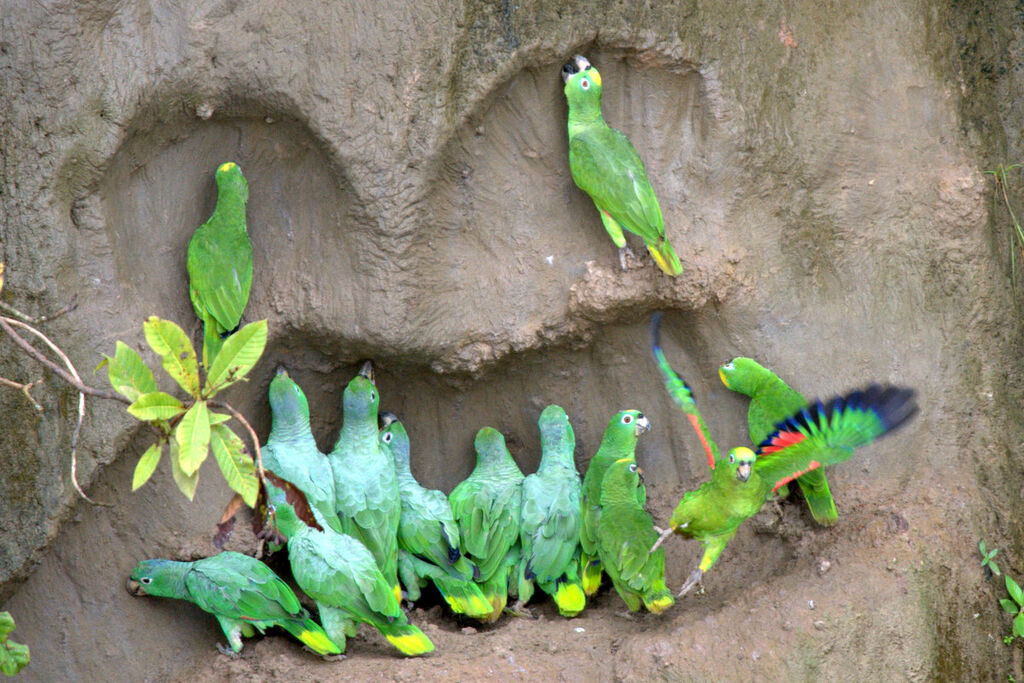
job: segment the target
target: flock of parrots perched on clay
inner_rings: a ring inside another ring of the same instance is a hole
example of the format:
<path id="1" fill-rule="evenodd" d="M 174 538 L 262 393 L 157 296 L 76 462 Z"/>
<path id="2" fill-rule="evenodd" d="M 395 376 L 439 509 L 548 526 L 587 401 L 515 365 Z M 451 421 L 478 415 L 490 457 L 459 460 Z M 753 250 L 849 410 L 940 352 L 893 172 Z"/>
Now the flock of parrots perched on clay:
<path id="1" fill-rule="evenodd" d="M 854 450 L 905 424 L 917 411 L 912 389 L 873 385 L 824 402 L 808 402 L 777 376 L 750 358 L 737 358 L 719 368 L 725 386 L 750 397 L 748 417 L 751 444 L 720 453 L 698 410 L 689 387 L 670 366 L 659 344 L 659 313 L 651 321 L 652 352 L 668 393 L 692 424 L 707 457 L 711 479 L 683 496 L 663 531 L 644 508 L 646 493 L 635 453 L 638 439 L 651 425 L 639 410 L 622 410 L 612 417 L 581 481 L 574 462 L 575 435 L 565 410 L 550 404 L 539 416 L 541 455 L 538 471 L 524 477 L 497 430 L 485 426 L 475 435 L 476 467 L 449 495 L 422 487 L 411 473 L 411 438 L 397 416 L 378 410 L 381 402 L 369 362 L 344 390 L 342 429 L 330 454 L 320 453 L 311 431 L 309 405 L 301 388 L 280 368 L 269 387 L 272 428 L 261 453 L 268 478 L 259 507 L 262 535 L 272 549 L 286 548 L 294 582 L 316 605 L 320 623 L 313 619 L 290 587 L 260 560 L 230 550 L 195 562 L 146 559 L 133 570 L 127 586 L 132 593 L 185 599 L 216 616 L 228 640 L 225 654 L 238 655 L 244 638 L 273 625 L 285 629 L 318 655 L 340 655 L 361 622 L 375 627 L 405 656 L 432 652 L 433 644 L 408 618 L 401 600 L 416 601 L 431 582 L 453 613 L 485 623 L 496 621 L 504 611 L 521 614 L 538 589 L 552 598 L 563 617 L 576 617 L 599 589 L 605 573 L 630 610 L 661 613 L 676 600 L 665 582 L 664 540 L 673 534 L 702 542 L 704 555 L 677 595 L 681 598 L 714 564 L 740 525 L 795 478 L 816 522 L 831 525 L 838 516 L 823 468 L 849 458 Z M 591 197 L 625 267 L 623 229 L 641 236 L 658 267 L 672 277 L 682 273 L 681 263 L 666 237 L 660 208 L 637 152 L 625 136 L 605 123 L 601 114 L 601 76 L 584 57 L 576 56 L 561 68 L 568 108 L 569 164 L 575 183 Z M 195 231 L 186 252 L 191 301 L 204 326 L 204 340 L 214 351 L 239 326 L 252 283 L 252 249 L 244 219 L 249 188 L 237 164 L 228 162 L 216 171 L 218 198 L 212 217 Z"/>

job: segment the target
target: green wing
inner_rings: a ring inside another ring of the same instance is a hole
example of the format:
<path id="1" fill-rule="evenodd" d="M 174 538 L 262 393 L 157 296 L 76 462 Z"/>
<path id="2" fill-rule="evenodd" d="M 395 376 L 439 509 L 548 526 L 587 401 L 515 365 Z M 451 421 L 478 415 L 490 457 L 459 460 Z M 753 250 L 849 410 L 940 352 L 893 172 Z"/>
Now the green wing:
<path id="1" fill-rule="evenodd" d="M 304 592 L 317 601 L 345 611 L 357 620 L 376 625 L 398 619 L 405 619 L 393 592 L 393 588 L 381 572 L 369 550 L 352 537 L 327 531 L 320 532 L 310 529 L 293 536 L 289 541 L 288 551 L 294 577 Z"/>
<path id="2" fill-rule="evenodd" d="M 294 618 L 305 613 L 293 591 L 267 566 L 254 558 L 239 553 L 225 552 L 215 556 L 195 562 L 185 577 L 185 585 L 190 597 L 199 607 L 218 616 L 255 621 L 268 621 Z"/>
<path id="3" fill-rule="evenodd" d="M 769 371 L 769 375 L 758 391 L 753 395 L 748 412 L 748 425 L 752 444 L 759 444 L 775 430 L 775 425 L 793 415 L 807 404 L 806 397 L 793 389 L 775 374 Z"/>
<path id="4" fill-rule="evenodd" d="M 776 489 L 807 471 L 841 462 L 850 456 L 856 448 L 866 445 L 885 434 L 903 425 L 917 413 L 913 389 L 872 385 L 862 390 L 854 391 L 844 396 L 837 396 L 826 403 L 818 402 L 808 406 L 776 426 L 776 430 L 758 446 L 755 472 Z"/>
<path id="5" fill-rule="evenodd" d="M 449 498 L 454 516 L 459 528 L 463 546 L 472 561 L 478 566 L 480 574 L 478 581 L 485 582 L 500 568 L 509 550 L 519 537 L 519 514 L 521 503 L 521 488 L 520 481 L 490 484 L 469 478 L 456 486 Z"/>
<path id="6" fill-rule="evenodd" d="M 187 265 L 190 281 L 190 296 L 197 315 L 201 319 L 212 318 L 220 328 L 219 332 L 230 332 L 238 326 L 249 298 L 252 276 L 252 246 L 245 228 L 244 201 L 238 211 L 221 208 L 221 199 L 211 219 L 195 232 L 189 244 L 187 255 Z"/>
<path id="7" fill-rule="evenodd" d="M 577 185 L 590 196 L 599 210 L 606 211 L 622 227 L 640 236 L 647 243 L 656 243 L 665 237 L 664 222 L 657 199 L 645 172 L 643 164 L 635 149 L 626 136 L 615 129 L 601 125 L 573 135 L 569 143 L 570 170 Z"/>
<path id="8" fill-rule="evenodd" d="M 445 572 L 460 579 L 469 580 L 473 578 L 472 566 L 461 557 L 461 538 L 448 499 L 439 491 L 425 489 L 419 486 L 401 485 L 402 509 L 399 523 L 398 538 L 399 547 L 418 558 L 434 564 Z"/>
<path id="9" fill-rule="evenodd" d="M 670 366 L 662 350 L 660 342 L 660 327 L 661 313 L 653 313 L 651 320 L 651 341 L 652 351 L 656 363 L 665 380 L 665 386 L 670 396 L 687 417 L 698 437 L 705 451 L 710 468 L 714 469 L 719 456 L 719 451 L 696 405 L 691 389 L 686 383 Z"/>
<path id="10" fill-rule="evenodd" d="M 581 525 L 581 510 L 580 481 L 573 471 L 562 477 L 531 474 L 523 481 L 520 536 L 522 543 L 522 554 L 526 561 L 527 578 L 536 578 L 539 582 L 555 581 L 575 565 L 575 554 L 579 544 Z"/>
<path id="11" fill-rule="evenodd" d="M 305 444 L 295 441 L 271 440 L 261 450 L 264 467 L 299 489 L 305 496 L 316 517 L 318 523 L 339 533 L 344 531 L 335 511 L 335 494 L 333 474 L 326 456 L 317 450 L 315 444 Z"/>

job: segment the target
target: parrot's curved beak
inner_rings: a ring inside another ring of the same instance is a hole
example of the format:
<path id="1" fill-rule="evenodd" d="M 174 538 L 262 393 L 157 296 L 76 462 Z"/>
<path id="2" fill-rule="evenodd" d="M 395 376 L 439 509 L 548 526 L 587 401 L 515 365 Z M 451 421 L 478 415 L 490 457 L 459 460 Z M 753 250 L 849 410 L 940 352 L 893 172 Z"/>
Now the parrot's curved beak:
<path id="1" fill-rule="evenodd" d="M 282 376 L 289 377 L 288 373 L 283 365 L 278 365 L 275 371 L 276 376 Z"/>
<path id="2" fill-rule="evenodd" d="M 585 57 L 579 55 L 575 55 L 571 60 L 563 65 L 561 72 L 563 82 L 567 82 L 570 77 L 575 74 L 591 67 L 591 65 Z"/>
<path id="3" fill-rule="evenodd" d="M 395 422 L 399 419 L 395 414 L 388 411 L 381 411 L 378 417 L 380 429 L 385 429 L 391 424 Z"/>
<path id="4" fill-rule="evenodd" d="M 639 481 L 638 486 L 643 485 L 644 480 L 643 471 L 642 469 L 638 467 L 636 471 L 638 476 Z"/>
<path id="5" fill-rule="evenodd" d="M 635 436 L 639 437 L 643 433 L 647 431 L 651 428 L 651 423 L 644 415 L 640 414 L 637 418 L 635 422 Z"/>
<path id="6" fill-rule="evenodd" d="M 133 596 L 143 596 L 147 594 L 139 582 L 131 578 L 129 578 L 126 582 L 125 586 L 128 593 Z"/>
<path id="7" fill-rule="evenodd" d="M 374 383 L 374 376 L 373 365 L 371 360 L 367 360 L 363 365 L 360 370 L 358 374 L 363 377 Z"/>
<path id="8" fill-rule="evenodd" d="M 752 469 L 752 465 L 748 461 L 740 464 L 737 468 L 736 476 L 739 481 L 743 482 L 747 482 L 751 473 Z"/>

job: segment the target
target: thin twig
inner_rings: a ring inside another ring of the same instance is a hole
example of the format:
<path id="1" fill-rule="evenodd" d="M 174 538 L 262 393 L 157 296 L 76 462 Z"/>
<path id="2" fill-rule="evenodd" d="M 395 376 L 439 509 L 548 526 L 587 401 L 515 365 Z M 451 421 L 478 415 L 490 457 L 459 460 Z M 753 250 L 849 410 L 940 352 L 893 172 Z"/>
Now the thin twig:
<path id="1" fill-rule="evenodd" d="M 83 499 L 93 504 L 113 508 L 113 504 L 93 500 L 82 489 L 77 480 L 77 446 L 85 414 L 85 398 L 86 392 L 82 389 L 92 389 L 85 385 L 67 355 L 53 342 L 44 334 L 29 324 L 10 318 L 0 317 L 0 326 L 14 339 L 17 344 L 29 352 L 35 358 L 53 369 L 61 370 L 59 375 L 71 378 L 70 383 L 79 391 L 78 419 L 72 435 L 71 454 L 71 479 L 75 489 Z M 47 359 L 36 349 L 13 330 L 12 326 L 19 327 L 33 334 L 46 344 L 66 365 L 70 374 L 66 373 L 52 362 Z"/>
<path id="2" fill-rule="evenodd" d="M 33 382 L 26 384 L 16 382 L 0 376 L 0 385 L 8 386 L 14 388 L 20 389 L 38 412 L 42 412 L 43 408 L 34 398 L 30 393 L 31 389 L 43 382 L 43 377 Z"/>
<path id="3" fill-rule="evenodd" d="M 51 321 L 72 311 L 77 308 L 77 301 L 73 301 L 62 309 L 53 314 L 36 317 L 29 316 L 18 309 L 4 302 L 0 302 L 0 309 L 28 324 L 36 325 Z"/>
<path id="4" fill-rule="evenodd" d="M 250 424 L 242 414 L 229 404 L 218 401 L 208 400 L 207 402 L 209 406 L 225 410 L 229 412 L 236 420 L 238 420 L 247 431 L 254 447 L 255 459 L 261 483 L 265 485 L 266 481 L 266 477 L 258 437 Z"/>

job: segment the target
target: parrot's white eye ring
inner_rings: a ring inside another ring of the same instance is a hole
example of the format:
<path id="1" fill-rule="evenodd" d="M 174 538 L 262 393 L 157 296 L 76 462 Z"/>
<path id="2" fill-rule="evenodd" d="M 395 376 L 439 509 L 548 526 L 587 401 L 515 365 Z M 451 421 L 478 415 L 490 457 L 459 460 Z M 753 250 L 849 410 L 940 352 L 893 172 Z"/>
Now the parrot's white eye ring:
<path id="1" fill-rule="evenodd" d="M 629 469 L 630 471 L 635 473 L 636 472 L 638 468 L 636 463 L 632 463 L 631 465 L 630 463 Z"/>
<path id="2" fill-rule="evenodd" d="M 735 369 L 735 364 L 731 361 L 729 362 L 723 366 L 723 369 L 727 370 L 731 370 Z"/>
<path id="3" fill-rule="evenodd" d="M 376 400 L 376 395 L 374 391 L 371 391 L 370 394 L 370 398 L 371 402 Z"/>
<path id="4" fill-rule="evenodd" d="M 140 578 L 140 583 L 145 584 L 149 584 L 152 582 L 152 578 L 147 576 L 148 577 L 144 577 Z"/>
<path id="5" fill-rule="evenodd" d="M 383 438 L 384 442 L 386 443 L 390 443 L 393 437 L 394 436 L 390 433 L 386 433 Z"/>
<path id="6" fill-rule="evenodd" d="M 633 419 L 632 415 L 626 414 L 628 415 L 624 415 L 621 421 L 624 424 L 628 424 L 632 423 Z"/>
<path id="7" fill-rule="evenodd" d="M 732 454 L 731 453 L 728 457 L 728 462 L 731 464 L 735 462 L 735 456 Z"/>
<path id="8" fill-rule="evenodd" d="M 580 81 L 580 85 L 583 90 L 588 90 L 590 86 L 590 81 L 585 78 Z"/>

